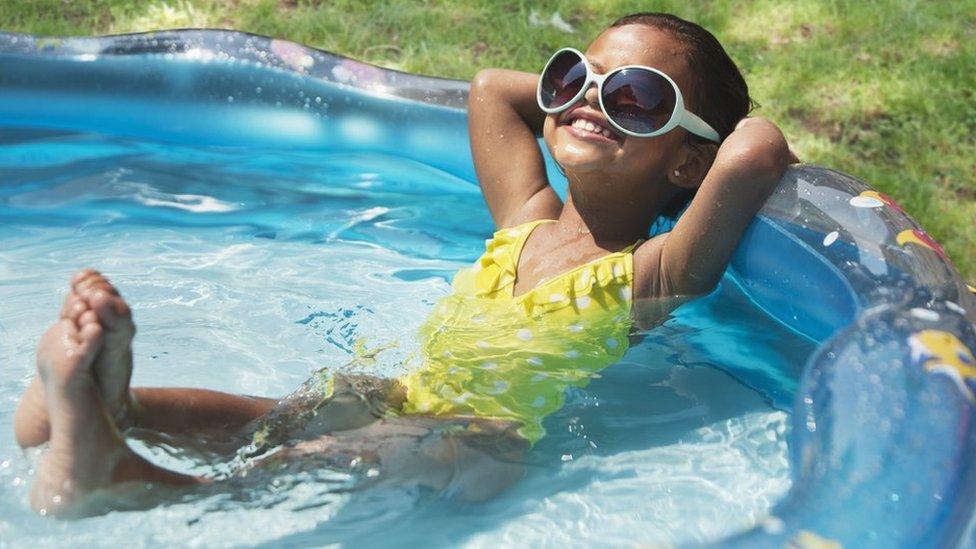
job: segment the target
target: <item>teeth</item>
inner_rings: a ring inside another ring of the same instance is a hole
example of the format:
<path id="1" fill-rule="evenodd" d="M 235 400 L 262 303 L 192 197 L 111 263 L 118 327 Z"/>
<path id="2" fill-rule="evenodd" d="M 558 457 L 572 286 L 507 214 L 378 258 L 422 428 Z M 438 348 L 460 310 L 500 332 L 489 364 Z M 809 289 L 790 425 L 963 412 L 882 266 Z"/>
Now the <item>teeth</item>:
<path id="1" fill-rule="evenodd" d="M 608 129 L 582 118 L 578 118 L 572 121 L 571 126 L 578 129 L 601 135 L 608 138 L 612 138 L 612 134 Z"/>

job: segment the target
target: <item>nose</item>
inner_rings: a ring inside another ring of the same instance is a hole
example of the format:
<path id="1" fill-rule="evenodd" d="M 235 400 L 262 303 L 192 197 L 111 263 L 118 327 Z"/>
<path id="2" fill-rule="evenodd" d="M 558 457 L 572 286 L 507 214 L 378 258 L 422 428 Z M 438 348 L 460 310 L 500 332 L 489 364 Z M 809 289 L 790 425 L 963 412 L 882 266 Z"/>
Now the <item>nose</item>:
<path id="1" fill-rule="evenodd" d="M 583 97 L 586 102 L 591 106 L 595 108 L 599 108 L 599 95 L 598 86 L 593 82 L 585 92 Z"/>

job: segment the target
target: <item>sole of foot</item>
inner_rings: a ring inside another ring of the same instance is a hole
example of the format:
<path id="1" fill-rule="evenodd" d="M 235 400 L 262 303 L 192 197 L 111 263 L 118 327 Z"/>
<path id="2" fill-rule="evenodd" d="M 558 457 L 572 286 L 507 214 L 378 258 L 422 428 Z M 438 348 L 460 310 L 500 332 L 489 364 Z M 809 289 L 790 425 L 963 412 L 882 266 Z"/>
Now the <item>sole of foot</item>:
<path id="1" fill-rule="evenodd" d="M 69 512 L 78 498 L 94 489 L 111 484 L 112 474 L 119 457 L 125 453 L 126 448 L 108 417 L 93 376 L 92 366 L 104 343 L 104 332 L 94 313 L 89 311 L 81 315 L 78 321 L 62 318 L 43 335 L 37 351 L 38 373 L 43 385 L 50 422 L 51 444 L 40 462 L 31 490 L 31 504 L 40 514 L 62 516 Z"/>
<path id="2" fill-rule="evenodd" d="M 91 313 L 95 315 L 104 332 L 102 349 L 95 358 L 92 366 L 94 377 L 112 419 L 124 427 L 132 403 L 129 387 L 132 371 L 132 343 L 136 330 L 129 307 L 116 288 L 96 270 L 86 269 L 76 274 L 71 281 L 72 290 L 65 303 L 63 315 L 78 321 L 83 315 Z"/>

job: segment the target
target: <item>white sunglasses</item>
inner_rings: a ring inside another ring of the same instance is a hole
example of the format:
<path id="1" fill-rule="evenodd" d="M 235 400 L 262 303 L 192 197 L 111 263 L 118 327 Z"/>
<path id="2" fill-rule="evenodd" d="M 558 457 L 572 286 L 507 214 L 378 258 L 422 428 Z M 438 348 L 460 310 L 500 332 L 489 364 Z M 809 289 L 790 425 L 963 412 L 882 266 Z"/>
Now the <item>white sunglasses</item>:
<path id="1" fill-rule="evenodd" d="M 682 95 L 676 83 L 666 74 L 655 68 L 636 65 L 623 66 L 604 74 L 595 73 L 582 52 L 572 48 L 559 49 L 550 59 L 542 72 L 537 90 L 537 101 L 541 109 L 548 114 L 556 114 L 566 110 L 580 100 L 592 84 L 597 84 L 600 108 L 609 122 L 618 130 L 627 135 L 637 137 L 651 137 L 661 135 L 679 126 L 694 134 L 715 142 L 720 142 L 719 134 L 698 116 L 685 109 Z"/>

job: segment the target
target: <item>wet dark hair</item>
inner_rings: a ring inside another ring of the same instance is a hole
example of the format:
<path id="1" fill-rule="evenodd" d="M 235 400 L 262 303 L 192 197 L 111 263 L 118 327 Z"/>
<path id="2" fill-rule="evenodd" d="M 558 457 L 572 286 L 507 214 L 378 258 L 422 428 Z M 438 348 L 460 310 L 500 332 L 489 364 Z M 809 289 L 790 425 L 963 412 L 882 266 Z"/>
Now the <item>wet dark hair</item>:
<path id="1" fill-rule="evenodd" d="M 736 124 L 749 113 L 755 103 L 750 99 L 747 85 L 739 69 L 716 38 L 709 31 L 694 23 L 666 13 L 642 12 L 621 17 L 612 23 L 609 28 L 636 24 L 649 26 L 669 33 L 684 46 L 689 66 L 693 73 L 693 87 L 689 108 L 715 129 L 723 141 L 734 129 Z M 666 207 L 663 214 L 669 217 L 675 217 L 694 195 L 695 189 L 680 192 Z M 709 141 L 689 133 L 689 141 L 693 143 L 705 143 Z"/>

